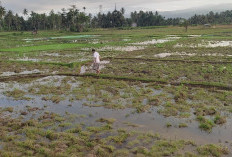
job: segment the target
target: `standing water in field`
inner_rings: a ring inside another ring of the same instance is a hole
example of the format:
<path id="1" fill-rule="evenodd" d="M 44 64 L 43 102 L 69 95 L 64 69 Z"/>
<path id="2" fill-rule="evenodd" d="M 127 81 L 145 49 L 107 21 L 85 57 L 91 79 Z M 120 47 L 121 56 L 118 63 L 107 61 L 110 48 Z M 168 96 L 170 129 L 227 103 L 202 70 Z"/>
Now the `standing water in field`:
<path id="1" fill-rule="evenodd" d="M 93 64 L 88 66 L 86 65 L 81 66 L 80 73 L 80 74 L 84 74 L 88 72 L 93 72 L 91 73 L 95 72 L 91 69 L 93 69 Z M 105 68 L 105 65 L 110 63 L 110 61 L 104 60 L 100 62 L 100 66 L 99 69 L 101 70 Z"/>
<path id="2" fill-rule="evenodd" d="M 29 39 L 24 39 L 22 40 L 28 41 L 32 41 L 47 40 L 62 39 L 71 39 L 86 38 L 95 37 L 95 35 L 80 35 L 76 36 L 67 36 L 53 37 L 39 38 L 35 38 L 31 39 L 27 38 Z"/>
<path id="3" fill-rule="evenodd" d="M 206 41 L 202 40 L 201 43 L 197 44 L 186 44 L 188 45 L 181 44 L 179 43 L 174 46 L 175 48 L 182 47 L 188 47 L 193 48 L 202 47 L 209 48 L 224 47 L 232 47 L 232 41 Z"/>
<path id="4" fill-rule="evenodd" d="M 169 38 L 161 39 L 155 39 L 147 41 L 138 42 L 136 43 L 131 43 L 134 45 L 146 45 L 159 44 L 168 42 L 177 40 L 181 38 L 182 37 L 167 37 Z"/>
<path id="5" fill-rule="evenodd" d="M 141 112 L 136 108 L 137 112 L 134 112 L 133 107 L 129 107 L 132 101 L 131 100 L 132 95 L 126 95 L 131 92 L 124 92 L 128 90 L 137 94 L 141 92 L 146 93 L 150 92 L 150 96 L 155 97 L 164 96 L 165 91 L 158 89 L 154 89 L 146 84 L 132 85 L 129 87 L 123 82 L 113 80 L 112 85 L 117 82 L 119 89 L 105 86 L 102 83 L 98 84 L 98 80 L 94 80 L 96 85 L 85 82 L 85 78 L 80 80 L 73 77 L 53 76 L 39 79 L 29 83 L 0 83 L 0 99 L 1 97 L 0 107 L 11 107 L 13 106 L 18 113 L 21 113 L 29 103 L 32 108 L 39 108 L 37 114 L 42 114 L 44 111 L 44 104 L 46 104 L 46 111 L 57 113 L 62 115 L 66 112 L 72 114 L 91 115 L 91 116 L 80 121 L 87 126 L 93 124 L 98 118 L 112 118 L 117 120 L 113 125 L 117 128 L 127 128 L 128 130 L 145 131 L 153 131 L 168 139 L 175 140 L 176 138 L 186 140 L 192 140 L 199 144 L 218 143 L 218 141 L 224 144 L 230 144 L 232 132 L 232 115 L 229 115 L 227 122 L 222 126 L 217 126 L 210 132 L 201 131 L 198 127 L 198 123 L 194 119 L 193 114 L 191 114 L 189 118 L 180 118 L 171 116 L 169 117 L 162 116 L 158 111 L 163 110 L 163 106 L 154 106 L 147 112 Z M 109 96 L 112 97 L 110 101 L 114 106 L 120 103 L 124 106 L 128 106 L 128 108 L 111 109 L 106 105 L 109 100 L 104 100 Z M 60 87 L 64 88 L 60 97 L 66 97 L 58 101 L 53 95 L 54 91 L 60 93 Z M 148 105 L 150 101 L 145 97 L 141 96 L 144 98 L 140 100 L 142 103 L 142 107 Z M 48 95 L 52 96 L 51 98 L 46 98 L 46 90 L 48 87 L 54 90 Z M 98 97 L 94 93 L 98 85 L 102 86 Z M 180 123 L 186 123 L 189 127 L 180 128 Z M 121 95 L 121 98 L 114 98 L 113 92 Z M 101 95 L 107 97 L 105 98 L 96 99 Z M 77 94 L 78 98 L 73 98 L 73 94 Z M 167 123 L 170 123 L 172 127 L 166 127 Z M 21 98 L 14 94 L 21 95 L 22 92 L 23 94 Z M 82 97 L 81 91 L 86 94 Z M 124 86 L 129 89 L 123 90 Z M 21 91 L 21 93 L 16 93 L 16 91 Z M 27 116 L 32 116 L 29 112 Z"/>

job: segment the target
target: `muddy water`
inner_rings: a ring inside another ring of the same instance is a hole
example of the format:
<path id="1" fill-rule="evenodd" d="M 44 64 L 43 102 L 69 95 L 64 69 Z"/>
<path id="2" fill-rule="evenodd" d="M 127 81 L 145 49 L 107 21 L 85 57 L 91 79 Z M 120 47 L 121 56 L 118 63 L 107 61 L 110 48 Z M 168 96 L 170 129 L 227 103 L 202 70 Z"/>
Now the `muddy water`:
<path id="1" fill-rule="evenodd" d="M 147 47 L 141 46 L 123 46 L 125 47 L 119 46 L 108 46 L 104 47 L 98 50 L 101 51 L 124 51 L 129 52 L 138 50 L 142 50 L 146 48 Z"/>
<path id="2" fill-rule="evenodd" d="M 3 72 L 0 76 L 7 76 L 18 75 L 29 74 L 33 74 L 44 73 L 44 71 L 41 71 L 37 69 L 35 69 L 31 71 L 24 71 L 19 73 L 11 72 Z"/>
<path id="3" fill-rule="evenodd" d="M 89 66 L 83 65 L 82 67 L 81 65 L 80 74 L 84 74 L 88 72 L 95 72 L 93 69 L 93 64 Z M 101 70 L 105 68 L 106 64 L 109 64 L 111 62 L 109 61 L 104 60 L 102 61 L 101 61 L 99 69 Z"/>
<path id="4" fill-rule="evenodd" d="M 188 45 L 179 44 L 179 43 L 174 46 L 174 48 L 183 47 L 197 48 L 198 47 L 212 48 L 221 47 L 232 47 L 232 41 L 203 41 L 205 40 L 201 41 L 201 43 L 197 44 L 186 44 Z"/>
<path id="5" fill-rule="evenodd" d="M 40 104 L 46 104 L 47 106 L 46 111 L 54 112 L 60 114 L 65 114 L 66 111 L 73 114 L 86 115 L 88 118 L 80 119 L 80 122 L 85 123 L 87 126 L 94 125 L 96 120 L 100 118 L 115 118 L 117 122 L 113 123 L 116 128 L 128 128 L 129 130 L 146 131 L 152 131 L 159 134 L 163 137 L 170 139 L 179 139 L 190 140 L 194 141 L 198 144 L 221 143 L 229 146 L 231 143 L 226 144 L 226 141 L 231 142 L 232 140 L 232 119 L 229 119 L 225 125 L 213 128 L 212 132 L 208 133 L 199 129 L 197 122 L 191 122 L 187 128 L 178 128 L 178 124 L 186 121 L 182 119 L 177 119 L 172 117 L 166 118 L 158 114 L 156 110 L 153 110 L 151 113 L 131 114 L 133 111 L 132 109 L 116 110 L 107 109 L 102 107 L 88 107 L 81 105 L 86 101 L 78 101 L 71 103 L 68 101 L 63 101 L 57 104 L 53 104 L 52 102 L 43 101 L 39 98 L 29 101 L 25 101 L 21 100 L 19 101 L 15 101 L 5 97 L 1 97 L 0 107 L 7 107 L 11 106 L 16 107 L 16 110 L 22 110 L 25 108 L 25 104 L 33 107 L 37 107 L 41 108 L 44 106 Z M 124 122 L 127 122 L 138 125 L 140 127 L 128 127 Z M 167 128 L 166 125 L 167 122 L 171 123 L 174 127 Z M 72 103 L 72 108 L 67 106 Z M 131 115 L 129 117 L 125 116 L 129 114 Z M 90 117 L 88 117 L 89 114 L 93 115 Z"/>
<path id="6" fill-rule="evenodd" d="M 132 45 L 144 45 L 159 44 L 164 43 L 177 40 L 181 38 L 182 37 L 167 37 L 169 38 L 161 39 L 155 39 L 147 41 L 140 42 L 136 43 L 132 43 Z"/>
<path id="7" fill-rule="evenodd" d="M 160 58 L 164 58 L 172 56 L 213 56 L 217 57 L 215 56 L 226 57 L 231 57 L 232 55 L 226 55 L 219 53 L 209 53 L 201 54 L 193 53 L 179 52 L 174 52 L 172 53 L 163 53 L 155 54 L 154 57 Z"/>
<path id="8" fill-rule="evenodd" d="M 0 107 L 14 107 L 16 111 L 23 111 L 26 109 L 26 105 L 33 107 L 44 108 L 43 110 L 39 110 L 33 113 L 37 114 L 30 113 L 26 116 L 37 116 L 46 110 L 60 114 L 65 114 L 66 111 L 72 114 L 86 115 L 86 118 L 81 118 L 76 122 L 81 122 L 86 124 L 88 126 L 96 124 L 96 120 L 100 118 L 114 118 L 117 120 L 114 124 L 114 128 L 126 128 L 130 130 L 145 131 L 152 131 L 159 134 L 164 137 L 170 139 L 175 139 L 194 140 L 197 144 L 220 143 L 227 145 L 231 150 L 232 132 L 232 121 L 231 117 L 227 119 L 227 123 L 222 126 L 218 126 L 213 128 L 211 134 L 204 131 L 201 131 L 198 127 L 199 124 L 192 118 L 194 117 L 184 119 L 183 117 L 182 119 L 171 117 L 165 117 L 157 113 L 159 107 L 155 107 L 149 112 L 138 114 L 139 113 L 134 113 L 135 109 L 129 109 L 117 110 L 107 109 L 103 107 L 93 107 L 83 106 L 84 103 L 91 103 L 83 98 L 83 100 L 71 102 L 67 100 L 61 102 L 57 104 L 55 104 L 50 101 L 44 101 L 40 99 L 44 96 L 38 96 L 26 95 L 26 97 L 30 97 L 34 99 L 30 100 L 14 100 L 11 98 L 4 96 L 3 93 L 10 86 L 2 84 L 0 90 Z M 39 79 L 33 83 L 40 83 L 38 82 L 48 83 L 52 82 L 51 79 L 60 79 L 55 85 L 59 85 L 63 77 L 49 77 L 47 78 Z M 187 123 L 189 127 L 185 128 L 180 128 L 177 126 L 181 123 Z M 159 95 L 163 90 L 157 90 L 153 89 L 153 95 Z M 140 127 L 131 127 L 126 125 L 125 122 L 135 124 Z M 169 128 L 166 127 L 167 122 L 173 125 Z M 78 83 L 74 83 L 73 87 L 78 88 Z M 11 88 L 20 87 L 20 83 L 19 85 Z M 67 106 L 71 103 L 71 107 Z M 46 108 L 42 107 L 46 104 Z M 93 116 L 87 116 L 91 114 Z"/>
<path id="9" fill-rule="evenodd" d="M 34 58 L 25 57 L 24 58 L 12 59 L 9 60 L 13 60 L 22 61 L 26 61 L 39 62 L 43 60 Z"/>
<path id="10" fill-rule="evenodd" d="M 99 35 L 78 35 L 76 36 L 66 36 L 54 37 L 40 38 L 35 38 L 31 39 L 27 38 L 28 39 L 22 39 L 25 41 L 32 41 L 47 40 L 62 39 L 74 39 L 78 38 L 76 39 L 83 38 L 97 37 Z"/>

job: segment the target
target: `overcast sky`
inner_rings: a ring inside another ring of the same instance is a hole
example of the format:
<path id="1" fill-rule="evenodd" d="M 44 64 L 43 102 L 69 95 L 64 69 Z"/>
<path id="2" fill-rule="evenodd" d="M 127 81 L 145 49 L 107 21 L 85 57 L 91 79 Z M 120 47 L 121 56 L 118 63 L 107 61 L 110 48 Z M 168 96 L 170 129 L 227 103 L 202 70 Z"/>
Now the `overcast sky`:
<path id="1" fill-rule="evenodd" d="M 99 12 L 99 6 L 102 5 L 102 9 L 104 13 L 105 12 L 113 10 L 116 2 L 116 4 L 118 9 L 122 7 L 124 7 L 128 13 L 134 10 L 155 11 L 168 11 L 181 10 L 191 8 L 204 6 L 211 5 L 223 4 L 228 3 L 232 3 L 232 0 L 0 0 L 1 1 L 3 6 L 9 9 L 13 10 L 14 13 L 22 13 L 23 9 L 26 8 L 30 11 L 34 11 L 39 13 L 46 12 L 48 13 L 51 9 L 54 9 L 55 11 L 59 11 L 63 8 L 69 8 L 71 4 L 72 5 L 76 5 L 78 7 L 77 8 L 81 10 L 84 6 L 87 8 L 85 12 L 90 13 L 96 14 L 95 13 Z"/>

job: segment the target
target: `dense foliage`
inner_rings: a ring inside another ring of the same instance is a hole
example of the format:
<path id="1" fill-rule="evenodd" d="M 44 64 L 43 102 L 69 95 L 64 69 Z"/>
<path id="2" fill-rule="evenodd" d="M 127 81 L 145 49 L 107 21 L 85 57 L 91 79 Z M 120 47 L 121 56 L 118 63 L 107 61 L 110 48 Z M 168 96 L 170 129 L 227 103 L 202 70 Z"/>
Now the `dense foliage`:
<path id="1" fill-rule="evenodd" d="M 216 13 L 212 12 L 212 11 L 205 15 L 195 15 L 189 19 L 190 24 L 194 24 L 196 25 L 209 23 L 212 24 L 231 24 L 232 22 L 232 10 L 227 10 L 227 11 L 219 13 Z"/>

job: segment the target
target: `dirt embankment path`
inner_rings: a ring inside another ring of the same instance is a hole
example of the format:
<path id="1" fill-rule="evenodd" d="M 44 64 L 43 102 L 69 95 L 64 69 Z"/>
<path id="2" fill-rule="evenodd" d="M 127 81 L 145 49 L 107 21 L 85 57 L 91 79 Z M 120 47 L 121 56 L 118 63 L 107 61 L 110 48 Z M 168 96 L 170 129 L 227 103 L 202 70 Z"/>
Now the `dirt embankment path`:
<path id="1" fill-rule="evenodd" d="M 0 82 L 17 81 L 24 79 L 28 79 L 41 78 L 51 76 L 62 76 L 81 77 L 86 77 L 98 79 L 105 79 L 120 80 L 136 82 L 137 81 L 147 83 L 154 83 L 170 85 L 176 86 L 183 85 L 190 87 L 210 88 L 213 89 L 221 90 L 225 90 L 232 91 L 232 86 L 218 83 L 212 82 L 172 82 L 161 80 L 153 79 L 141 78 L 133 77 L 115 76 L 103 74 L 98 75 L 89 73 L 83 74 L 62 73 L 52 74 L 43 74 L 37 73 L 39 74 L 28 74 L 16 75 L 6 76 L 0 77 Z"/>

